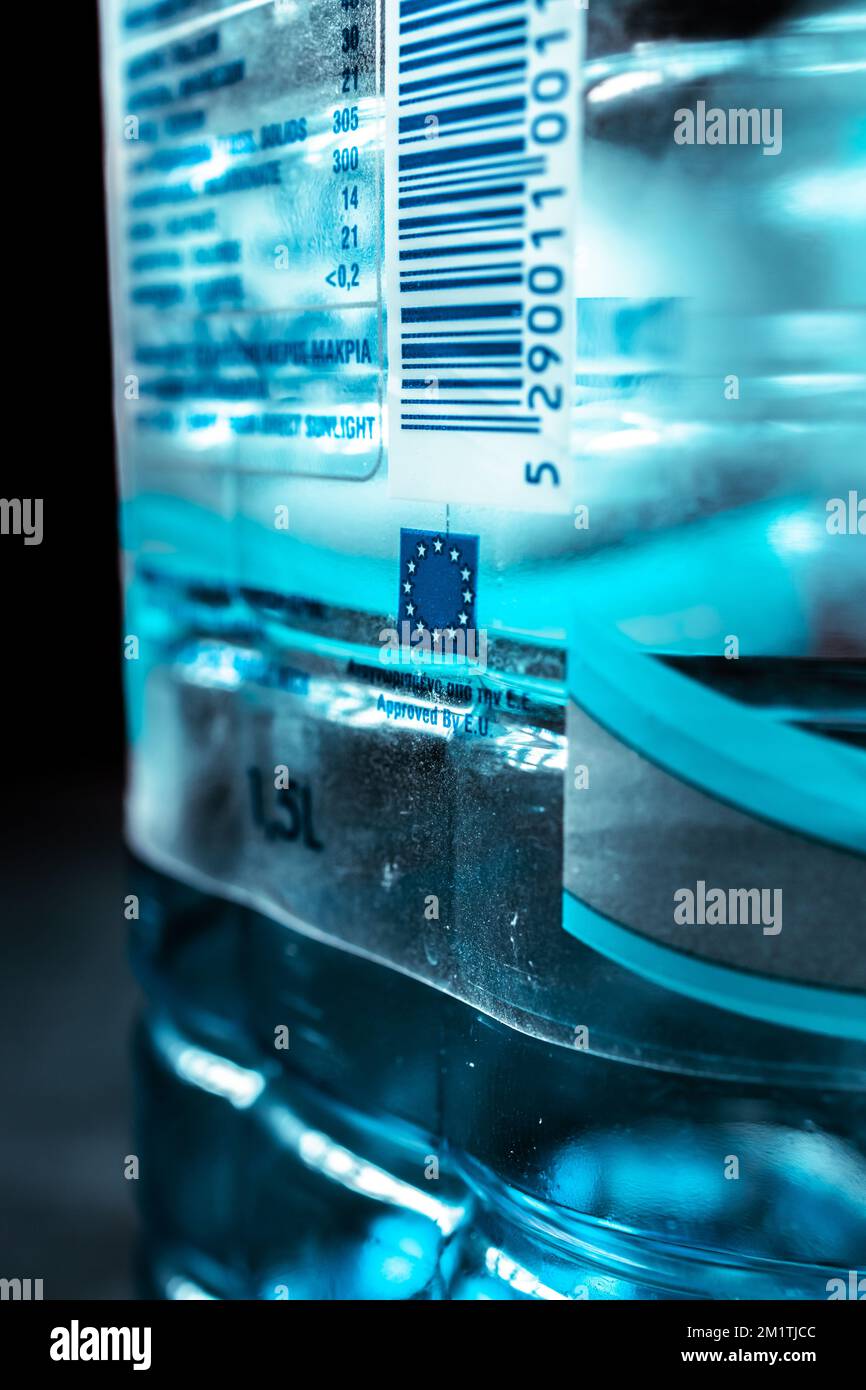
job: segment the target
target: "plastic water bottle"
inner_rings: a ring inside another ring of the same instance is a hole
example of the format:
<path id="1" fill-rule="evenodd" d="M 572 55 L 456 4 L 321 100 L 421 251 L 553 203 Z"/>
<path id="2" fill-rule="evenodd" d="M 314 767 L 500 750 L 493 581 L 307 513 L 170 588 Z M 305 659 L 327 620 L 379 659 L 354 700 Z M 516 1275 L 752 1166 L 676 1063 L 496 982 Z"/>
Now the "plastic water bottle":
<path id="1" fill-rule="evenodd" d="M 143 867 L 133 948 L 152 1003 L 139 1045 L 148 1286 L 166 1296 L 521 1298 L 823 1296 L 866 1247 L 864 928 L 864 618 L 862 122 L 866 29 L 844 11 L 805 14 L 772 31 L 699 36 L 663 9 L 611 4 L 598 16 L 567 0 L 468 5 L 467 0 L 291 0 L 238 7 L 190 0 L 104 0 L 104 67 L 131 754 L 127 833 Z"/>

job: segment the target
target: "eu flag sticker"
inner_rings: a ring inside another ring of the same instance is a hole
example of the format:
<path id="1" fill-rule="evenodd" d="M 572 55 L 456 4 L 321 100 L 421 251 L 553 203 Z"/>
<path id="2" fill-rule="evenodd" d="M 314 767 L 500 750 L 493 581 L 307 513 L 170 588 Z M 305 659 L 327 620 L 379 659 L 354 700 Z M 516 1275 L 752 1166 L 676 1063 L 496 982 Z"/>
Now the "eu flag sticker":
<path id="1" fill-rule="evenodd" d="M 476 599 L 479 539 L 478 535 L 433 533 L 403 527 L 400 534 L 400 577 L 397 625 L 408 624 L 412 634 L 427 633 L 434 651 L 441 641 L 452 642 L 460 631 L 467 633 L 476 629 Z"/>

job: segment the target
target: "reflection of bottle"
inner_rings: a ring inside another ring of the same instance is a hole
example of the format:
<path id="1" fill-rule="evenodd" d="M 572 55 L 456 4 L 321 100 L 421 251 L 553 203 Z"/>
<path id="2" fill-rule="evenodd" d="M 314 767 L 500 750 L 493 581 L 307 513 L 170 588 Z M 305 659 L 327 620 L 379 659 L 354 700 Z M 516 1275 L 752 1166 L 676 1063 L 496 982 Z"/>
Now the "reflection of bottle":
<path id="1" fill-rule="evenodd" d="M 137 1048 L 145 1251 L 151 1291 L 172 1297 L 499 1298 L 826 1297 L 829 1276 L 856 1267 L 866 1234 L 866 1165 L 856 1144 L 866 1118 L 863 1093 L 841 1069 L 817 1085 L 792 1085 L 778 1059 L 763 1058 L 763 1077 L 725 1079 L 723 1062 L 706 1057 L 704 1077 L 621 1063 L 533 1039 L 413 980 L 142 870 L 136 885 L 143 908 L 135 960 L 154 1003 Z M 646 1017 L 648 1036 L 677 998 L 645 986 L 631 989 L 621 1018 Z M 269 997 L 262 992 L 252 956 L 257 938 L 271 938 L 277 964 Z M 796 1047 L 794 1032 L 774 1029 L 784 1047 Z"/>
<path id="2" fill-rule="evenodd" d="M 139 936 L 135 963 L 157 1005 L 140 1030 L 136 1053 L 140 1139 L 147 1176 L 142 1184 L 146 1266 L 152 1291 L 168 1297 L 353 1298 L 443 1297 L 442 1255 L 468 1212 L 467 1190 L 441 1141 L 442 1043 L 463 1007 L 421 984 L 285 930 L 238 908 L 183 888 L 169 879 L 141 871 L 137 883 L 149 937 Z M 264 1029 L 250 959 L 251 938 L 261 931 L 279 933 L 283 950 L 274 1026 Z"/>
<path id="3" fill-rule="evenodd" d="M 413 1266 L 399 1223 L 371 1224 L 371 1269 L 409 1266 L 404 1295 L 632 1296 L 690 1287 L 666 1240 L 731 1255 L 744 1289 L 812 1290 L 818 1276 L 790 1269 L 852 1258 L 843 1237 L 815 1245 L 808 1210 L 794 1218 L 768 1195 L 818 1180 L 830 1232 L 862 1230 L 862 1173 L 854 1150 L 865 1066 L 852 998 L 846 1027 L 762 1005 L 739 1016 L 742 992 L 706 993 L 574 923 L 575 901 L 635 933 L 647 928 L 646 862 L 672 874 L 689 760 L 662 757 L 663 714 L 682 744 L 700 725 L 702 757 L 720 752 L 705 728 L 715 698 L 750 742 L 729 760 L 760 801 L 787 795 L 769 758 L 831 736 L 840 746 L 817 763 L 845 767 L 831 796 L 790 796 L 782 818 L 793 836 L 811 835 L 805 802 L 846 821 L 862 773 L 862 538 L 829 530 L 827 502 L 850 494 L 857 436 L 862 275 L 850 202 L 863 83 L 862 28 L 848 21 L 845 64 L 834 58 L 840 27 L 812 17 L 774 38 L 602 45 L 589 14 L 588 62 L 580 68 L 581 7 L 554 0 L 568 40 L 539 68 L 539 16 L 521 0 L 481 19 L 385 4 L 386 69 L 377 4 L 314 0 L 306 7 L 189 5 L 182 16 L 106 3 L 106 89 L 117 381 L 129 627 L 139 645 L 127 668 L 131 732 L 130 838 L 142 859 L 193 886 L 154 889 L 169 924 L 140 955 L 158 1008 L 142 1050 L 145 1087 L 167 1088 L 182 1115 L 194 1094 L 235 1140 L 223 1194 L 243 1189 L 260 1216 L 251 1153 L 294 1149 L 312 1189 L 348 1177 L 345 1216 L 320 1217 L 337 1247 L 370 1201 L 410 1211 L 440 1231 Z M 213 1261 L 220 1275 L 181 1274 L 219 1292 L 267 1287 L 272 1250 L 250 1253 L 242 1235 L 193 1228 L 167 1176 L 177 1233 L 156 1213 L 154 1230 Z M 676 141 L 676 113 L 700 99 L 706 110 L 745 102 L 785 114 L 781 150 Z M 822 907 L 846 918 L 811 985 L 852 987 L 861 864 L 847 838 L 841 887 L 821 859 Z M 423 1076 L 423 1105 L 406 1115 L 371 1040 L 354 1038 L 371 1084 L 360 1093 L 328 1070 L 357 1025 L 358 999 L 388 1048 Z M 427 1137 L 454 1156 L 444 1217 L 417 1168 Z M 775 877 L 716 883 L 701 870 L 701 844 L 670 889 L 779 887 Z M 617 1083 L 644 1089 L 632 1121 L 610 1107 L 611 1059 L 644 1065 Z M 663 1174 L 672 1163 L 694 1184 L 695 1220 L 677 1219 Z M 276 1050 L 273 1030 L 301 1019 L 320 1051 Z M 756 937 L 758 975 L 793 938 L 788 927 Z M 584 1222 L 606 1252 L 588 1272 L 573 1255 Z M 330 1296 L 348 1293 L 347 1253 L 323 1262 Z M 631 776 L 638 754 L 677 779 L 677 790 Z M 749 1216 L 725 1162 L 750 1155 Z M 745 860 L 749 827 L 727 831 L 733 866 Z M 537 1114 L 530 1067 L 545 1074 L 546 1097 Z M 707 1292 L 732 1293 L 708 1257 Z M 496 64 L 474 30 L 495 23 Z M 820 284 L 803 258 L 823 247 Z M 568 810 L 563 931 L 563 806 Z M 166 1175 L 194 1160 L 165 1155 Z M 823 680 L 829 658 L 847 683 Z M 552 1253 L 530 1231 L 549 1227 Z"/>

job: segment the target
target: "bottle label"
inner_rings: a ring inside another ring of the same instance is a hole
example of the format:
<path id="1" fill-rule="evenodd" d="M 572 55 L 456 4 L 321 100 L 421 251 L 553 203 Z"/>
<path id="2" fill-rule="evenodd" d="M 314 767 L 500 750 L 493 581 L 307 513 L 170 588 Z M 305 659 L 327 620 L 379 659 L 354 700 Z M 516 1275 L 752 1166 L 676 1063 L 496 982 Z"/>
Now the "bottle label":
<path id="1" fill-rule="evenodd" d="M 866 959 L 862 947 L 866 885 L 866 759 L 860 749 L 791 726 L 706 687 L 618 638 L 610 638 L 586 615 L 576 624 L 568 661 L 569 690 L 564 923 L 567 930 L 595 949 L 662 985 L 725 1008 L 775 1022 L 853 1038 L 866 1038 Z"/>
<path id="2" fill-rule="evenodd" d="M 575 357 L 574 263 L 579 139 L 578 76 L 584 20 L 578 0 L 489 0 L 485 3 L 426 4 L 425 0 L 386 0 L 386 82 L 385 216 L 388 352 L 389 479 L 392 496 L 432 501 L 464 501 L 545 511 L 568 511 L 570 500 L 567 468 Z"/>
<path id="3" fill-rule="evenodd" d="M 550 925 L 560 917 L 564 709 L 542 678 L 551 654 L 522 647 L 523 680 L 502 671 L 492 642 L 489 669 L 481 673 L 454 662 L 387 664 L 339 639 L 365 618 L 348 610 L 326 615 L 334 654 L 285 645 L 279 659 L 203 637 L 195 643 L 196 681 L 189 681 L 190 659 L 177 663 L 165 648 L 148 671 L 129 794 L 130 835 L 144 859 L 203 889 L 236 897 L 310 935 L 347 946 L 440 986 L 499 1017 L 537 1001 L 540 978 L 555 979 L 554 965 L 567 939 Z M 250 596 L 263 618 L 281 616 L 276 596 Z M 165 604 L 184 603 L 184 586 L 164 587 Z"/>
<path id="4" fill-rule="evenodd" d="M 222 474 L 296 476 L 362 481 L 374 477 L 382 464 L 383 355 L 380 28 L 376 0 L 308 0 L 252 5 L 180 0 L 140 4 L 103 0 L 105 119 L 119 443 L 127 490 L 187 486 L 199 498 Z"/>

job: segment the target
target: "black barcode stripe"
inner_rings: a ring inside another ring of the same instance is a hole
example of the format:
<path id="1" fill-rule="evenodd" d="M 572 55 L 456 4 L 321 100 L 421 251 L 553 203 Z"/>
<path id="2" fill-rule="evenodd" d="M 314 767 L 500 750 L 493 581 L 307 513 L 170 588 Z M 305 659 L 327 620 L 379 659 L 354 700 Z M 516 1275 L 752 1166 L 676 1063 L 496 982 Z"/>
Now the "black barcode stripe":
<path id="1" fill-rule="evenodd" d="M 512 128 L 516 125 L 522 125 L 522 120 L 518 117 L 494 120 L 486 122 L 476 122 L 460 127 L 449 133 L 464 135 L 478 133 L 489 130 L 503 130 Z M 424 133 L 400 138 L 400 146 L 417 146 L 425 142 L 429 142 L 430 137 Z"/>
<path id="2" fill-rule="evenodd" d="M 401 28 L 404 19 L 409 19 L 414 15 L 433 10 L 439 10 L 460 4 L 462 0 L 400 0 Z"/>
<path id="3" fill-rule="evenodd" d="M 422 416 L 411 413 L 403 413 L 401 419 L 406 420 L 414 420 L 427 418 L 437 420 L 468 422 L 500 422 L 529 424 L 538 423 L 539 416 L 508 416 L 481 414 L 476 413 L 470 414 L 429 414 Z"/>
<path id="4" fill-rule="evenodd" d="M 525 31 L 527 22 L 526 18 L 482 25 L 435 37 L 427 36 L 419 41 L 400 45 L 400 56 L 410 59 L 417 55 L 457 44 L 470 42 L 507 35 L 513 36 L 515 31 Z M 401 61 L 400 68 L 404 71 L 405 64 Z"/>
<path id="5" fill-rule="evenodd" d="M 494 228 L 490 225 L 464 226 L 460 228 L 461 235 L 474 230 L 482 230 L 486 233 L 492 230 L 500 231 L 505 230 L 515 230 L 521 228 L 523 222 L 519 220 L 497 223 Z M 402 234 L 402 240 L 414 240 L 440 237 L 453 235 L 453 229 L 440 229 L 431 231 L 422 231 Z"/>
<path id="6" fill-rule="evenodd" d="M 401 319 L 403 323 L 410 322 L 458 321 L 472 319 L 501 318 L 514 318 L 522 316 L 523 308 L 522 302 L 508 302 L 463 303 L 406 308 L 401 308 Z"/>
<path id="7" fill-rule="evenodd" d="M 513 7 L 516 0 L 480 0 L 480 2 L 465 7 L 458 10 L 450 11 L 448 17 L 453 21 L 465 19 L 472 17 L 479 13 Z M 407 15 L 405 19 L 401 24 L 401 34 L 405 35 L 441 23 L 442 15 L 433 15 L 413 20 Z"/>
<path id="8" fill-rule="evenodd" d="M 445 226 L 457 229 L 463 224 L 476 226 L 487 226 L 492 222 L 507 218 L 520 218 L 524 215 L 520 204 L 501 209 L 475 209 L 469 212 L 459 213 L 434 214 L 418 217 L 401 218 L 398 225 L 402 231 L 419 231 L 423 228 L 441 228 Z"/>
<path id="9" fill-rule="evenodd" d="M 446 170 L 414 171 L 399 175 L 400 189 L 401 193 L 420 187 L 431 186 L 433 180 L 448 180 L 452 185 L 464 182 L 468 184 L 469 180 L 462 177 L 466 174 L 478 175 L 481 170 L 490 170 L 487 161 L 477 161 L 462 168 L 458 171 Z M 544 163 L 535 157 L 513 156 L 502 156 L 496 162 L 494 173 L 505 172 L 510 176 L 523 175 L 540 171 L 538 166 Z"/>
<path id="10" fill-rule="evenodd" d="M 511 63 L 501 63 L 493 67 L 478 68 L 474 71 L 444 72 L 433 78 L 421 78 L 420 82 L 401 82 L 399 106 L 412 106 L 416 102 L 430 99 L 431 94 L 437 97 L 460 96 L 472 90 L 490 90 L 499 86 L 512 86 L 523 85 L 528 66 L 526 58 L 519 58 Z M 467 88 L 456 88 L 455 82 L 468 82 Z"/>
<path id="11" fill-rule="evenodd" d="M 491 399 L 451 399 L 448 404 L 457 405 L 482 404 L 492 406 L 512 406 L 521 404 L 519 397 L 510 397 L 506 399 L 495 400 Z M 422 405 L 427 404 L 427 398 L 423 397 L 416 398 L 412 397 L 403 397 L 403 404 L 408 404 Z"/>
<path id="12" fill-rule="evenodd" d="M 400 83 L 400 92 L 404 98 L 417 99 L 419 94 L 427 94 L 433 89 L 444 89 L 458 82 L 469 82 L 488 81 L 493 76 L 510 86 L 519 80 L 524 81 L 528 64 L 526 59 L 512 59 L 511 61 L 495 66 L 487 66 L 466 69 Z M 457 95 L 455 91 L 448 92 L 444 90 L 436 95 Z"/>
<path id="13" fill-rule="evenodd" d="M 400 71 L 405 73 L 420 72 L 428 68 L 457 63 L 469 58 L 474 59 L 482 57 L 491 52 L 501 52 L 511 49 L 525 47 L 527 36 L 523 33 L 517 36 L 483 44 L 478 43 L 466 47 L 400 62 Z"/>
<path id="14" fill-rule="evenodd" d="M 436 148 L 426 150 L 422 152 L 403 154 L 399 156 L 399 167 L 401 171 L 409 172 L 455 165 L 470 161 L 485 161 L 488 165 L 492 161 L 512 155 L 525 153 L 526 143 L 523 138 L 510 138 L 503 140 L 496 140 L 455 147 L 446 145 L 444 140 L 435 142 Z"/>
<path id="15" fill-rule="evenodd" d="M 448 388 L 459 389 L 500 389 L 519 390 L 523 388 L 523 378 L 498 379 L 492 378 L 469 379 L 465 378 L 448 378 L 439 380 L 440 389 Z M 419 390 L 430 384 L 426 379 L 416 379 L 406 378 L 403 383 L 405 389 Z M 461 402 L 452 402 L 456 404 Z"/>
<path id="16" fill-rule="evenodd" d="M 481 183 L 495 183 L 503 178 L 523 181 L 533 176 L 536 171 L 525 168 L 523 161 L 502 160 L 488 173 L 482 174 L 476 166 L 456 172 L 448 171 L 418 176 L 411 182 L 402 183 L 398 193 L 401 197 L 426 193 L 432 189 L 444 193 L 451 189 L 469 188 Z"/>
<path id="17" fill-rule="evenodd" d="M 514 338 L 514 329 L 492 329 L 484 327 L 443 333 L 432 331 L 404 333 L 402 337 L 407 340 L 414 339 L 434 339 L 441 338 L 454 339 L 464 337 L 470 337 L 477 340 L 504 337 Z"/>
<path id="18" fill-rule="evenodd" d="M 433 117 L 439 126 L 454 124 L 466 121 L 491 119 L 509 113 L 526 112 L 526 97 L 520 96 L 483 103 L 466 104 L 453 108 L 440 108 L 435 111 L 421 115 L 400 117 L 398 129 L 402 135 L 418 129 L 428 139 L 427 130 L 430 123 L 429 118 Z"/>
<path id="19" fill-rule="evenodd" d="M 434 280 L 432 277 L 454 274 L 454 266 L 430 268 L 416 266 L 410 270 L 401 270 L 401 280 L 414 279 L 422 276 L 430 281 L 431 286 L 443 282 Z M 481 264 L 473 263 L 471 269 L 475 271 L 514 269 L 519 269 L 523 264 L 519 261 L 491 264 Z"/>
<path id="20" fill-rule="evenodd" d="M 437 179 L 431 182 L 423 182 L 402 187 L 399 191 L 402 205 L 403 196 L 425 194 L 432 191 L 440 195 L 444 194 L 451 190 L 457 190 L 483 186 L 494 187 L 498 185 L 497 173 L 490 175 L 475 174 L 467 178 Z M 521 172 L 514 173 L 509 169 L 504 172 L 507 178 L 523 178 Z"/>
<path id="21" fill-rule="evenodd" d="M 478 254 L 492 254 L 499 250 L 521 251 L 525 245 L 521 239 L 507 242 L 490 243 L 483 245 L 468 246 L 464 245 L 453 246 L 443 249 L 437 248 L 426 248 L 410 249 L 401 251 L 399 257 L 400 261 L 415 261 L 433 256 L 440 257 L 462 256 Z M 443 271 L 449 267 L 443 266 L 436 268 Z M 427 267 L 413 267 L 413 269 L 427 269 Z"/>
<path id="22" fill-rule="evenodd" d="M 529 117 L 528 60 L 518 52 L 528 42 L 528 0 L 468 0 L 453 5 L 407 0 L 400 7 L 399 58 L 399 106 L 396 138 L 398 286 L 402 379 L 400 420 L 401 429 L 463 432 L 530 433 L 539 431 L 541 416 L 510 415 L 525 385 L 523 326 L 526 245 L 522 237 L 501 236 L 502 231 L 520 231 L 527 221 L 528 180 L 545 173 L 547 155 L 528 151 L 527 124 Z M 483 404 L 487 411 L 466 413 L 469 404 Z M 498 298 L 503 291 L 518 294 L 512 299 Z"/>
<path id="23" fill-rule="evenodd" d="M 510 79 L 503 78 L 474 83 L 469 86 L 448 88 L 448 83 L 466 80 L 466 74 L 443 78 L 441 84 L 442 90 L 437 92 L 436 96 L 448 96 L 465 95 L 523 82 L 527 65 L 525 61 L 504 66 L 515 73 Z M 427 84 L 417 84 L 424 87 L 424 91 L 416 95 L 410 95 L 399 98 L 398 107 L 410 106 L 427 99 L 428 94 L 426 90 Z"/>
<path id="24" fill-rule="evenodd" d="M 434 192 L 428 197 L 411 197 L 400 200 L 398 206 L 400 210 L 408 210 L 436 205 L 441 206 L 443 202 L 464 202 L 495 197 L 510 197 L 525 193 L 525 183 L 500 185 L 488 185 L 478 188 L 450 190 L 444 193 L 440 190 Z"/>
<path id="25" fill-rule="evenodd" d="M 522 283 L 523 275 L 514 275 L 487 277 L 479 277 L 460 279 L 453 279 L 437 285 L 434 287 L 451 289 L 468 288 L 483 288 L 493 286 L 513 285 Z M 424 292 L 430 289 L 431 285 L 427 282 L 412 282 L 400 285 L 402 293 Z"/>
<path id="26" fill-rule="evenodd" d="M 531 434 L 540 434 L 540 426 L 515 426 L 509 427 L 489 424 L 483 425 L 455 425 L 435 423 L 405 423 L 401 421 L 401 427 L 408 431 L 456 432 Z"/>

